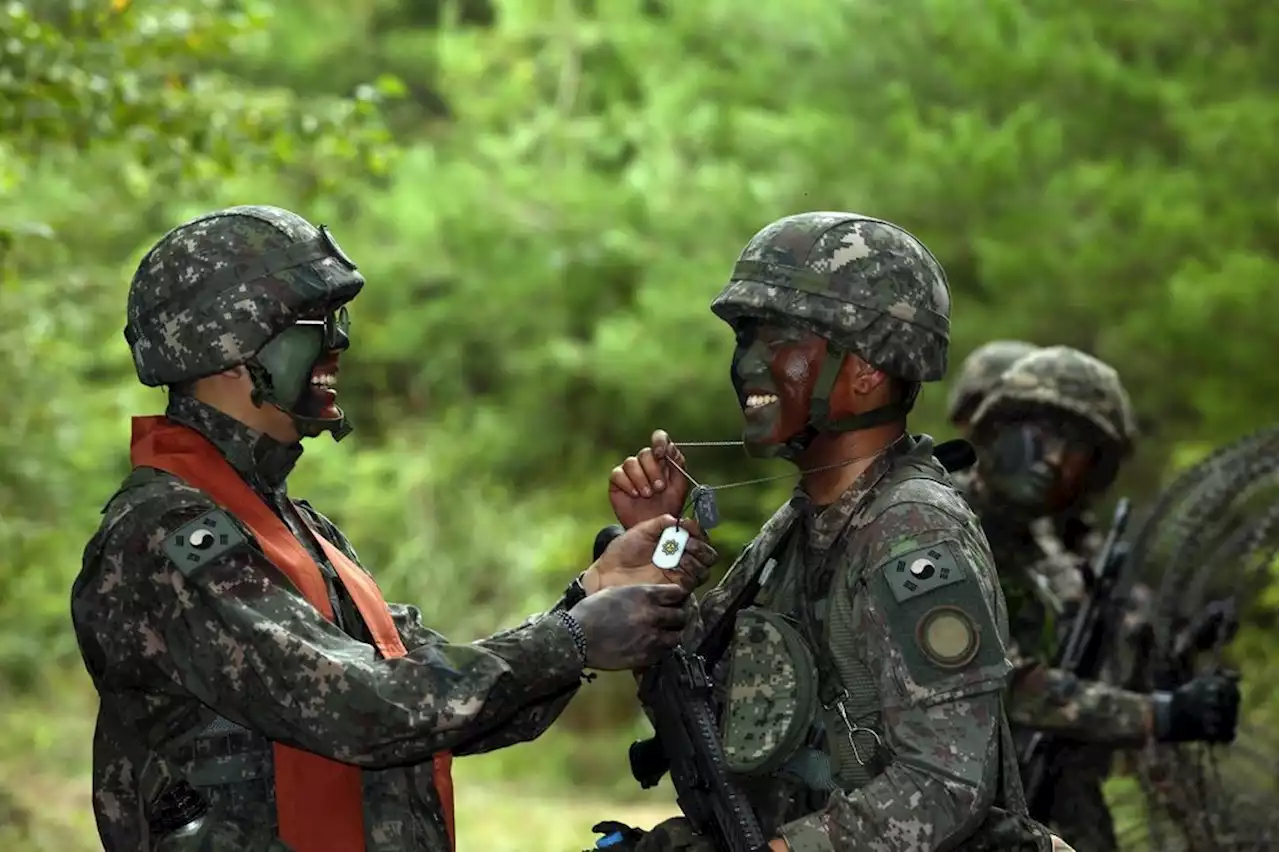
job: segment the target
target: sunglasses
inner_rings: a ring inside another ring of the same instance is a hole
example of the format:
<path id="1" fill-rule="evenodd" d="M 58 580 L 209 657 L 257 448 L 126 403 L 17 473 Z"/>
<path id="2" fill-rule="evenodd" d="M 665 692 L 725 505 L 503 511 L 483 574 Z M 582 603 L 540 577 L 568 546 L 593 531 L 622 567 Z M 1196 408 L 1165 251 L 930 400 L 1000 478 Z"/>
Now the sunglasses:
<path id="1" fill-rule="evenodd" d="M 296 321 L 295 325 L 301 327 L 314 327 L 320 330 L 325 351 L 344 349 L 349 345 L 350 315 L 347 306 L 342 306 L 319 319 L 305 319 Z"/>

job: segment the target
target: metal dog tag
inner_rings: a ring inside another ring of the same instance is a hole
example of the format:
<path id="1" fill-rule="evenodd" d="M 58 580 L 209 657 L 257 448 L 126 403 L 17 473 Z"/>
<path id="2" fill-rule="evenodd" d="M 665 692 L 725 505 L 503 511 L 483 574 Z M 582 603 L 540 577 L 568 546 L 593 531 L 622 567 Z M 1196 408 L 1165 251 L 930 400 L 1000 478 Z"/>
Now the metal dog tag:
<path id="1" fill-rule="evenodd" d="M 674 526 L 665 529 L 660 538 L 651 561 L 658 567 L 665 570 L 673 570 L 678 568 L 690 535 L 688 531 Z"/>
<path id="2" fill-rule="evenodd" d="M 692 501 L 693 516 L 701 529 L 706 533 L 718 525 L 719 521 L 718 505 L 715 492 L 706 486 L 699 485 L 694 490 Z"/>

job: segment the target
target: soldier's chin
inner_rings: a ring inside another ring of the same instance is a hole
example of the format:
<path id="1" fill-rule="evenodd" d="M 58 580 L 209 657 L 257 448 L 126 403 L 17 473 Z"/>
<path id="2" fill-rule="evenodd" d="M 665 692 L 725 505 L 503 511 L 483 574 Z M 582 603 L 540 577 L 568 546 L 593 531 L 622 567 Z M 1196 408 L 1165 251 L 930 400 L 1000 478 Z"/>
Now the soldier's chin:
<path id="1" fill-rule="evenodd" d="M 340 423 L 344 417 L 344 413 L 340 407 L 330 402 L 323 404 L 302 404 L 295 406 L 292 412 L 295 426 L 298 430 L 301 438 L 314 438 L 323 434 L 336 424 Z"/>
<path id="2" fill-rule="evenodd" d="M 744 449 L 747 455 L 753 458 L 761 459 L 776 458 L 783 449 L 782 443 L 770 438 L 762 439 L 744 434 L 743 439 Z"/>

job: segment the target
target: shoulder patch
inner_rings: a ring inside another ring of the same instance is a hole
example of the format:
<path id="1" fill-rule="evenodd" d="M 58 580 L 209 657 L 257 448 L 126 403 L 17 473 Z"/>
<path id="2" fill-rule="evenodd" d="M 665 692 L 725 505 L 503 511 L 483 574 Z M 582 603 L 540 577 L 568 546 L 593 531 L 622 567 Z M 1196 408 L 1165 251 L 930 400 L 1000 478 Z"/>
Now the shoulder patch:
<path id="1" fill-rule="evenodd" d="M 890 559 L 881 570 L 896 601 L 900 604 L 938 589 L 962 581 L 967 575 L 966 570 L 957 558 L 949 541 L 910 551 Z"/>
<path id="2" fill-rule="evenodd" d="M 163 543 L 163 549 L 184 576 L 189 576 L 200 567 L 247 542 L 247 538 L 228 514 L 223 509 L 212 509 L 172 533 Z"/>
<path id="3" fill-rule="evenodd" d="M 907 550 L 890 558 L 874 571 L 883 577 L 883 584 L 872 577 L 870 587 L 884 608 L 886 621 L 900 661 L 918 689 L 950 689 L 965 672 L 983 669 L 999 670 L 1004 660 L 1003 641 L 992 618 L 982 583 L 967 559 L 960 558 L 959 544 L 951 540 Z"/>

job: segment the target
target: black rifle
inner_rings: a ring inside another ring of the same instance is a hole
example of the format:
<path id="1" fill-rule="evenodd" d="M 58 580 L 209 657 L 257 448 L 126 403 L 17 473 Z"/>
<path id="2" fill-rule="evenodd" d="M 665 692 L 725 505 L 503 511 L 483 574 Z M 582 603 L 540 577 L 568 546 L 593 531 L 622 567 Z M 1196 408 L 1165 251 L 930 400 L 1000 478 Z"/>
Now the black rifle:
<path id="1" fill-rule="evenodd" d="M 721 617 L 710 628 L 694 652 L 680 645 L 644 673 L 639 682 L 639 699 L 649 709 L 655 732 L 654 738 L 633 743 L 629 753 L 632 774 L 645 790 L 656 785 L 669 769 L 680 808 L 697 833 L 715 841 L 718 852 L 768 852 L 768 843 L 744 793 L 730 779 L 718 733 L 711 670 L 726 652 L 732 640 L 736 613 L 751 603 L 776 561 L 770 559 L 733 599 Z"/>
<path id="2" fill-rule="evenodd" d="M 1123 497 L 1117 504 L 1110 531 L 1094 562 L 1090 593 L 1078 612 L 1066 642 L 1061 646 L 1054 662 L 1054 668 L 1070 673 L 1083 682 L 1098 680 L 1106 655 L 1106 640 L 1110 627 L 1119 614 L 1120 604 L 1115 597 L 1123 563 L 1119 546 L 1129 519 L 1130 501 Z M 1021 762 L 1025 794 L 1031 816 L 1041 822 L 1048 818 L 1060 753 L 1064 745 L 1060 738 L 1037 731 L 1031 737 L 1022 753 Z"/>

